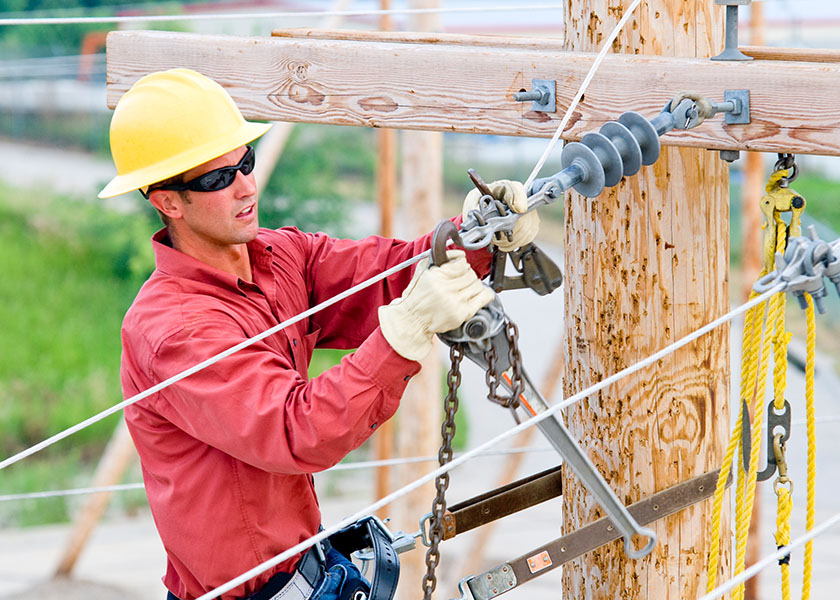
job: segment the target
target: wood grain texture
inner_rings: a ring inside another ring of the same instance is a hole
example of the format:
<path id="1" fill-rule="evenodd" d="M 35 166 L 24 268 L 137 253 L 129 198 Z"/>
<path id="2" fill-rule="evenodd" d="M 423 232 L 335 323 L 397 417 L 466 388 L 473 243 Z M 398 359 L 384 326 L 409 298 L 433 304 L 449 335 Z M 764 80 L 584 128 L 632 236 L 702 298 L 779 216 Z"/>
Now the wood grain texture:
<path id="1" fill-rule="evenodd" d="M 381 31 L 334 29 L 296 28 L 294 29 L 280 29 L 272 31 L 272 36 L 283 38 L 334 40 L 348 40 L 378 42 L 433 44 L 441 44 L 477 47 L 498 47 L 537 49 L 554 49 L 561 50 L 565 48 L 563 41 L 558 39 L 543 39 L 531 37 L 518 37 L 483 35 L 469 35 L 463 34 L 392 31 Z"/>
<path id="2" fill-rule="evenodd" d="M 688 148 L 665 148 L 658 161 L 595 200 L 572 193 L 566 197 L 566 272 L 565 289 L 568 362 L 563 392 L 570 395 L 650 355 L 728 311 L 728 167 L 712 153 Z M 721 328 L 647 369 L 570 408 L 565 415 L 570 429 L 625 504 L 719 467 L 728 434 L 729 361 L 727 328 Z M 711 503 L 707 501 L 654 524 L 659 542 L 649 557 L 635 561 L 627 558 L 619 541 L 571 563 L 563 572 L 564 598 L 676 599 L 699 597 L 705 586 L 705 565 L 710 531 Z M 722 44 L 723 12 L 710 3 L 691 3 L 680 0 L 648 0 L 639 7 L 614 45 L 614 51 L 705 57 L 717 53 Z M 588 51 L 598 47 L 614 27 L 631 0 L 567 0 L 567 15 L 574 15 L 567 24 L 570 49 Z M 575 477 L 564 479 L 564 532 L 570 532 L 605 515 Z"/>
<path id="3" fill-rule="evenodd" d="M 601 20 L 613 21 L 614 8 L 600 15 L 596 5 L 583 7 L 573 19 L 593 29 L 593 43 L 588 50 L 571 52 L 556 50 L 556 39 L 539 48 L 515 47 L 508 43 L 424 42 L 389 42 L 365 40 L 241 37 L 146 31 L 111 32 L 107 44 L 108 105 L 112 107 L 138 78 L 150 72 L 179 66 L 193 68 L 212 77 L 228 89 L 247 118 L 550 138 L 593 62 L 598 40 L 609 33 L 600 31 Z M 721 102 L 726 89 L 751 89 L 751 124 L 726 126 L 721 115 L 694 129 L 664 135 L 663 144 L 704 148 L 840 155 L 840 64 L 785 62 L 783 76 L 776 62 L 721 63 L 682 50 L 677 35 L 685 36 L 686 26 L 696 32 L 698 41 L 718 32 L 705 25 L 720 9 L 709 3 L 699 3 L 698 8 L 683 9 L 684 18 L 653 35 L 636 27 L 613 50 L 627 53 L 607 56 L 565 131 L 564 139 L 574 139 L 631 109 L 652 119 L 673 96 L 689 89 Z M 514 102 L 514 93 L 530 88 L 533 77 L 557 80 L 557 113 L 533 112 L 530 103 Z M 655 23 L 657 11 L 646 4 L 641 17 Z M 656 57 L 633 54 L 642 43 Z"/>
<path id="4" fill-rule="evenodd" d="M 757 60 L 770 61 L 784 61 L 805 62 L 828 63 L 840 63 L 840 49 L 821 49 L 799 48 L 783 48 L 754 45 L 755 46 L 742 46 L 738 48 L 745 54 Z"/>

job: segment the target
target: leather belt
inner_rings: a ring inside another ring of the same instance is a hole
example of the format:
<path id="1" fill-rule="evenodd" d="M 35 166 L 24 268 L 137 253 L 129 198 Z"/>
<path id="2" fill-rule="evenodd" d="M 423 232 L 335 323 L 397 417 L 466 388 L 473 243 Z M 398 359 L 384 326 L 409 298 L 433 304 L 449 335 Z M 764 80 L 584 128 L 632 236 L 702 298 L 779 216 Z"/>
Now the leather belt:
<path id="1" fill-rule="evenodd" d="M 397 553 L 393 547 L 391 536 L 382 528 L 374 517 L 366 517 L 334 534 L 329 538 L 333 548 L 349 558 L 352 553 L 359 550 L 372 549 L 374 565 L 374 572 L 371 584 L 370 600 L 392 600 L 398 582 L 400 565 Z"/>

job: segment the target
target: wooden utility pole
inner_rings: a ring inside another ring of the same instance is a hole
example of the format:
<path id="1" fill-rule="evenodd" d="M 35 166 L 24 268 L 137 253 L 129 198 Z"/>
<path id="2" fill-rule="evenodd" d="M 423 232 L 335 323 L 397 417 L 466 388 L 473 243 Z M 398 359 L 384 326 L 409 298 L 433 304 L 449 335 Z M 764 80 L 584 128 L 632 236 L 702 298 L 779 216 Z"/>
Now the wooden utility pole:
<path id="1" fill-rule="evenodd" d="M 380 128 L 376 132 L 378 159 L 376 171 L 376 191 L 380 216 L 380 234 L 387 238 L 394 237 L 393 225 L 396 190 L 396 148 L 397 140 L 396 131 L 392 129 Z M 395 428 L 393 420 L 384 422 L 373 439 L 376 459 L 381 460 L 393 457 Z M 376 470 L 375 483 L 376 498 L 381 498 L 389 493 L 391 471 L 390 467 L 381 467 Z M 389 31 L 392 27 L 390 15 L 386 13 L 380 17 L 380 31 Z M 386 11 L 390 9 L 390 0 L 381 0 L 379 9 Z M 389 511 L 384 507 L 377 513 L 380 518 L 386 517 Z"/>
<path id="2" fill-rule="evenodd" d="M 636 362 L 728 311 L 728 168 L 715 153 L 700 149 L 664 148 L 658 161 L 597 198 L 587 199 L 572 192 L 566 199 L 565 289 L 568 361 L 564 386 L 568 396 Z M 728 328 L 722 327 L 652 367 L 566 410 L 568 426 L 618 495 L 627 504 L 720 466 L 729 431 L 729 377 Z M 628 559 L 619 541 L 570 563 L 563 573 L 563 597 L 673 600 L 698 597 L 704 591 L 712 504 L 708 501 L 653 524 L 659 540 L 651 555 L 641 560 Z M 710 2 L 685 2 L 681 0 L 644 0 L 613 45 L 614 52 L 707 58 L 721 52 L 724 28 L 723 9 Z M 631 2 L 627 0 L 568 0 L 567 5 L 567 41 L 569 50 L 597 51 Z M 564 481 L 564 532 L 572 531 L 604 515 L 573 473 L 566 471 Z M 584 106 L 606 100 L 587 91 Z M 728 551 L 721 563 L 728 569 Z"/>
<path id="3" fill-rule="evenodd" d="M 404 230 L 409 239 L 430 232 L 442 218 L 442 133 L 422 131 L 406 131 L 401 134 L 402 144 L 402 199 Z M 436 348 L 422 362 L 422 370 L 410 382 L 403 397 L 398 414 L 398 455 L 402 457 L 436 455 L 440 446 L 442 411 L 441 380 L 441 362 Z M 404 554 L 401 558 L 401 584 L 397 591 L 399 600 L 415 599 L 421 595 L 421 583 L 425 571 L 425 548 L 421 546 L 420 551 Z M 401 527 L 409 528 L 415 525 L 419 517 L 431 511 L 435 492 L 434 485 L 429 483 L 403 499 L 398 509 Z M 399 470 L 400 487 L 428 473 L 430 465 L 425 463 L 403 465 Z M 439 28 L 436 14 L 426 14 L 413 17 L 411 28 L 420 31 L 433 31 Z M 411 8 L 433 8 L 439 5 L 439 0 L 411 0 Z"/>

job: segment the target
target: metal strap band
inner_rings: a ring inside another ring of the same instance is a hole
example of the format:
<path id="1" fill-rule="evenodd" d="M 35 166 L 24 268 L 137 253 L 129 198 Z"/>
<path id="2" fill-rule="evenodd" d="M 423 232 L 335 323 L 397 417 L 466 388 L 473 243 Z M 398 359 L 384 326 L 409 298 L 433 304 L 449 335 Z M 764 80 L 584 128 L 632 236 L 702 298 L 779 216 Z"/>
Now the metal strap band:
<path id="1" fill-rule="evenodd" d="M 452 506 L 444 516 L 444 539 L 449 539 L 459 534 L 562 495 L 562 464 L 549 469 Z"/>
<path id="2" fill-rule="evenodd" d="M 608 518 L 604 517 L 571 533 L 480 575 L 467 578 L 458 584 L 462 594 L 461 599 L 486 600 L 496 597 L 569 561 L 619 538 L 621 534 Z M 720 470 L 718 469 L 669 488 L 629 506 L 628 511 L 642 526 L 682 510 L 714 495 L 716 485 Z M 732 482 L 730 476 L 727 486 Z"/>

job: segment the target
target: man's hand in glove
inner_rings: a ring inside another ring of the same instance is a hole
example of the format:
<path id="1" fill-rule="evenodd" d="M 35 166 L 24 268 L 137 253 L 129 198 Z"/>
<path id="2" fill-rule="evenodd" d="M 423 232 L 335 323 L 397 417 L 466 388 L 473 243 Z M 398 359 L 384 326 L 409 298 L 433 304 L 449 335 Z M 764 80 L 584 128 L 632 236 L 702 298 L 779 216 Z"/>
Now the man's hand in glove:
<path id="1" fill-rule="evenodd" d="M 428 258 L 419 262 L 414 275 L 401 297 L 379 308 L 379 320 L 383 335 L 396 352 L 407 359 L 418 360 L 426 356 L 431 349 L 434 335 L 457 328 L 494 299 L 494 292 L 481 283 L 466 260 L 464 251 L 450 249 L 447 253 L 447 262 L 439 266 L 428 267 Z"/>
<path id="2" fill-rule="evenodd" d="M 502 251 L 508 252 L 531 243 L 535 238 L 539 228 L 539 216 L 535 210 L 518 218 L 513 228 L 511 239 L 502 233 L 500 239 L 494 238 L 492 243 Z M 487 184 L 494 197 L 507 203 L 513 212 L 522 214 L 526 212 L 528 207 L 526 190 L 521 182 L 505 180 L 500 180 Z M 477 208 L 482 194 L 478 189 L 472 189 L 467 195 L 464 201 L 462 213 L 465 219 L 470 211 Z"/>

